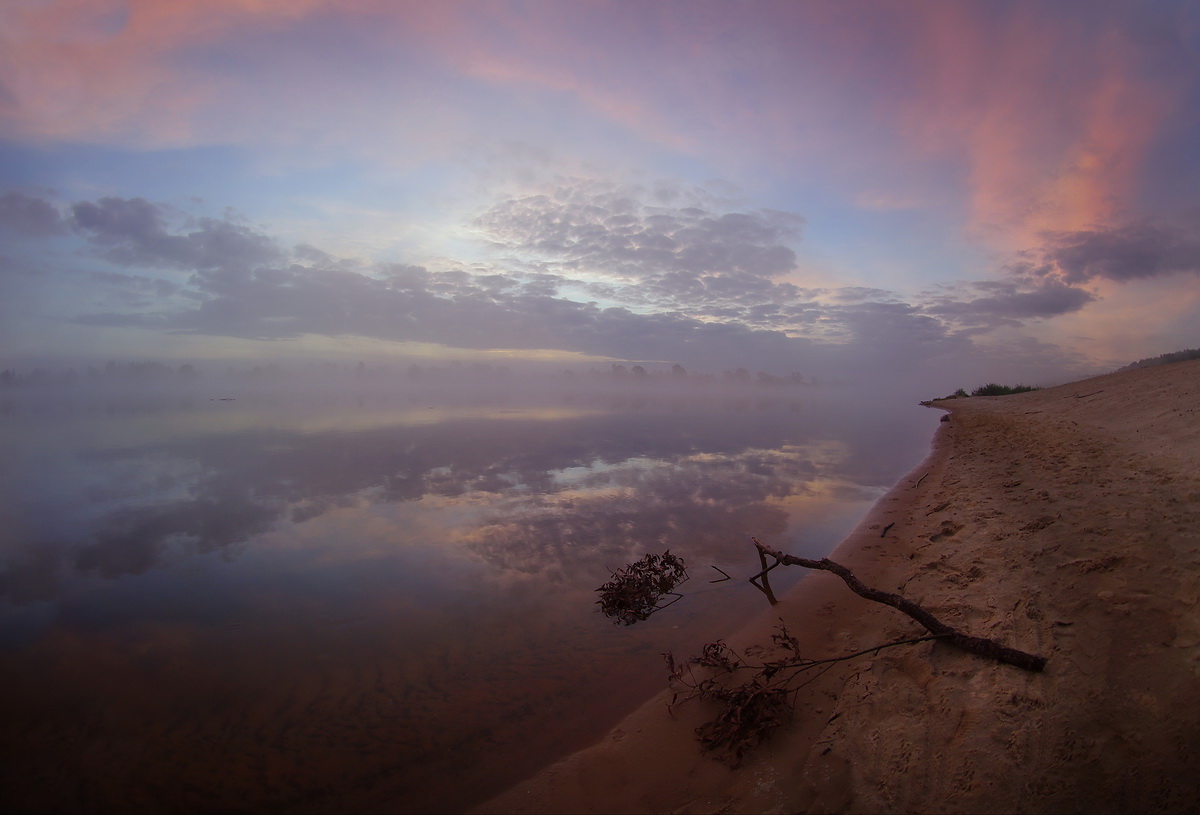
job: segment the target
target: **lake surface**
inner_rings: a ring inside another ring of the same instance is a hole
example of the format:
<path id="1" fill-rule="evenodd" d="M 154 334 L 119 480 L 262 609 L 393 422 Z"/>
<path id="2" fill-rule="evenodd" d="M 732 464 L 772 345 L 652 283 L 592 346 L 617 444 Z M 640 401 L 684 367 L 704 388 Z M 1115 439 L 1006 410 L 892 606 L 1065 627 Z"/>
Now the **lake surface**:
<path id="1" fill-rule="evenodd" d="M 926 455 L 940 413 L 922 408 L 842 400 L 820 388 L 758 394 L 750 387 L 742 394 L 240 393 L 45 395 L 0 396 L 0 809 L 78 811 L 459 811 L 509 786 L 565 752 L 583 748 L 665 683 L 661 652 L 689 655 L 766 608 L 764 596 L 741 580 L 713 584 L 716 566 L 741 579 L 758 570 L 751 534 L 793 552 L 817 557 L 830 551 L 879 496 Z M 692 579 L 680 589 L 686 598 L 642 624 L 618 628 L 596 611 L 594 589 L 627 562 L 667 549 L 687 560 Z M 773 572 L 777 592 L 801 577 L 798 569 Z"/>

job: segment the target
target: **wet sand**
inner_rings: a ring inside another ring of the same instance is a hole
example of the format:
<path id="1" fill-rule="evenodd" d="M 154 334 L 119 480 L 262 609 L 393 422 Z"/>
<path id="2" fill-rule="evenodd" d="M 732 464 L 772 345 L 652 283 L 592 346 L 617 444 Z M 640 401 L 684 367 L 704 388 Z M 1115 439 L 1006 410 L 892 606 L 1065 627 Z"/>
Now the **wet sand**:
<path id="1" fill-rule="evenodd" d="M 697 700 L 667 712 L 668 691 L 648 701 L 600 742 L 541 771 L 475 810 L 480 813 L 1061 812 L 1171 812 L 1195 810 L 1200 787 L 1200 500 L 1200 361 L 1108 375 L 1026 394 L 939 401 L 932 406 L 949 411 L 929 458 L 897 484 L 832 555 L 871 586 L 904 594 L 967 633 L 989 637 L 1050 659 L 1038 675 L 987 661 L 936 642 L 900 647 L 838 664 L 799 691 L 794 719 L 734 769 L 701 755 L 693 732 L 714 710 Z M 819 659 L 922 633 L 918 625 L 892 609 L 857 598 L 833 575 L 814 572 L 766 615 L 727 641 L 736 648 L 767 642 L 779 618 L 801 642 L 806 656 Z"/>

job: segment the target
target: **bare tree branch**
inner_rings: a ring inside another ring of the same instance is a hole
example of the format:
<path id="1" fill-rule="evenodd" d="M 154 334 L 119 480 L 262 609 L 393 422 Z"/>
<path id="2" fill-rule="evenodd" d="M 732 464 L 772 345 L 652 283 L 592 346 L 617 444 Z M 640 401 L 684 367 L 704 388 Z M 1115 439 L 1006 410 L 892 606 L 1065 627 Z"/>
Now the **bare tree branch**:
<path id="1" fill-rule="evenodd" d="M 826 558 L 814 560 L 779 552 L 764 544 L 756 538 L 751 538 L 761 555 L 774 558 L 775 562 L 754 577 L 759 577 L 779 565 L 796 565 L 806 568 L 831 572 L 841 578 L 852 591 L 866 599 L 893 607 L 915 620 L 932 634 L 937 635 L 945 641 L 965 651 L 1034 672 L 1042 671 L 1046 663 L 1046 658 L 1014 649 L 992 640 L 963 633 L 941 621 L 926 609 L 902 596 L 881 591 L 865 585 L 847 568 Z"/>

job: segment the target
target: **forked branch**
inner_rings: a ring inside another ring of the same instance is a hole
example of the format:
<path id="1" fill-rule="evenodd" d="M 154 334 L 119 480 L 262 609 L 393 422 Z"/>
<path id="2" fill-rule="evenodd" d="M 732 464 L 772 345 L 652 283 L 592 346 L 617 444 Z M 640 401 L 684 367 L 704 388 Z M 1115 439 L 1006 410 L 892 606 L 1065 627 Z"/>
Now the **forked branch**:
<path id="1" fill-rule="evenodd" d="M 993 640 L 963 633 L 941 621 L 926 609 L 902 596 L 881 591 L 865 585 L 847 568 L 826 558 L 815 560 L 778 552 L 755 538 L 751 538 L 761 556 L 773 558 L 775 562 L 764 568 L 756 577 L 760 577 L 779 565 L 796 565 L 806 568 L 831 572 L 839 577 L 852 591 L 866 599 L 893 607 L 915 620 L 931 633 L 946 642 L 970 653 L 1034 672 L 1042 671 L 1046 663 L 1046 658 L 1011 648 Z"/>

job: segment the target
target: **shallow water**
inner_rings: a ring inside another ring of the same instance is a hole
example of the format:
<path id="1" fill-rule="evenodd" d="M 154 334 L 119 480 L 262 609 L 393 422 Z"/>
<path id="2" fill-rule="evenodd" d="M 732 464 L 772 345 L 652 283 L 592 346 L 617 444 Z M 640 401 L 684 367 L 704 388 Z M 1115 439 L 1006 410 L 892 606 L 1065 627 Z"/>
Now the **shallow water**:
<path id="1" fill-rule="evenodd" d="M 665 683 L 661 652 L 690 653 L 767 607 L 763 596 L 742 581 L 711 584 L 717 566 L 738 577 L 758 570 L 750 535 L 813 557 L 828 552 L 883 492 L 926 454 L 938 415 L 917 406 L 880 406 L 803 393 L 797 396 L 396 394 L 158 395 L 105 395 L 9 399 L 0 406 L 0 682 L 0 809 L 459 812 L 568 751 L 582 747 Z M 666 548 L 688 560 L 691 576 L 682 601 L 636 627 L 616 627 L 596 612 L 594 589 L 625 563 Z M 777 571 L 777 592 L 800 577 Z"/>

